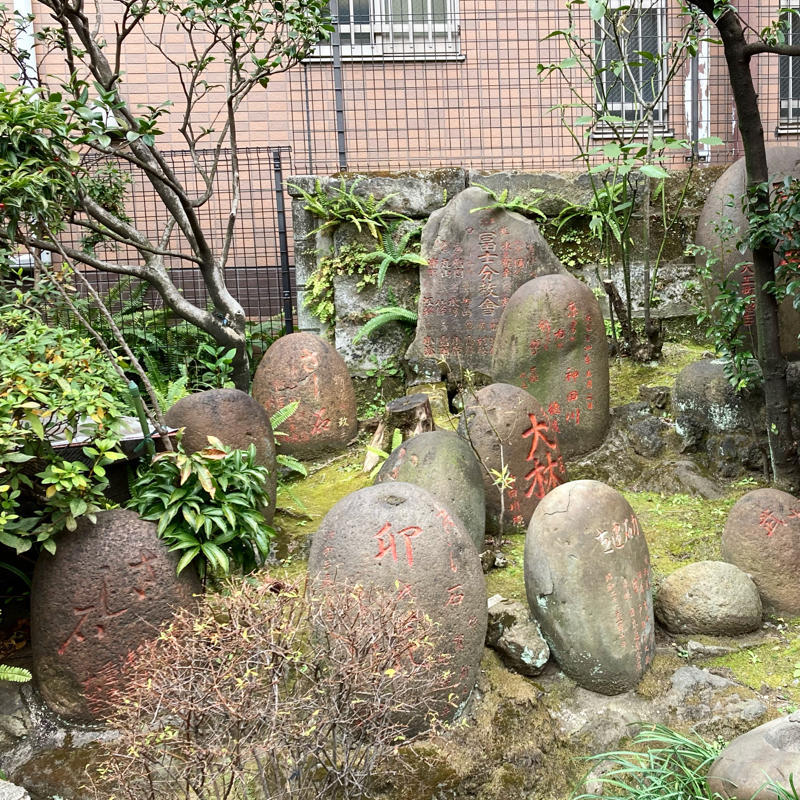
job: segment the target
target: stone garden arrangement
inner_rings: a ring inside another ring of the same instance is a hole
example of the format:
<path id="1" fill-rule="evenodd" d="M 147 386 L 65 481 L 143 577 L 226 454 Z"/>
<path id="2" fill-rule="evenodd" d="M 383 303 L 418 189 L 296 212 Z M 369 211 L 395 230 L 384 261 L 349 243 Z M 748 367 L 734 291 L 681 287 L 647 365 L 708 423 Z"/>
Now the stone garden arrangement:
<path id="1" fill-rule="evenodd" d="M 399 442 L 389 413 L 359 425 L 356 386 L 344 359 L 324 337 L 306 331 L 282 336 L 261 356 L 250 394 L 227 387 L 188 394 L 170 407 L 164 420 L 184 447 L 162 520 L 145 521 L 129 508 L 104 511 L 59 541 L 55 554 L 41 554 L 31 592 L 32 665 L 37 690 L 0 683 L 0 768 L 34 799 L 62 793 L 65 800 L 84 800 L 74 763 L 63 786 L 47 782 L 66 755 L 109 737 L 103 729 L 125 687 L 125 668 L 178 609 L 196 609 L 223 560 L 214 547 L 202 583 L 191 561 L 191 536 L 213 528 L 216 513 L 193 506 L 183 515 L 191 530 L 169 550 L 160 540 L 196 469 L 201 487 L 217 479 L 208 463 L 227 459 L 226 448 L 251 453 L 241 470 L 265 470 L 259 523 L 292 532 L 284 551 L 273 542 L 270 591 L 279 596 L 300 575 L 307 598 L 365 587 L 390 600 L 408 638 L 388 671 L 400 679 L 423 667 L 429 677 L 425 710 L 396 711 L 404 738 L 432 735 L 423 746 L 431 785 L 446 786 L 447 797 L 567 797 L 570 783 L 596 798 L 595 773 L 584 779 L 575 756 L 603 753 L 651 722 L 733 740 L 710 768 L 709 786 L 723 798 L 750 800 L 769 778 L 782 782 L 800 767 L 800 720 L 781 703 L 777 686 L 747 686 L 717 659 L 783 646 L 787 620 L 800 614 L 800 499 L 771 487 L 744 491 L 718 513 L 717 547 L 707 559 L 673 546 L 671 569 L 653 529 L 667 495 L 697 495 L 716 503 L 720 478 L 739 478 L 757 461 L 758 445 L 748 427 L 762 400 L 729 392 L 719 362 L 703 358 L 686 366 L 670 387 L 642 387 L 639 401 L 613 405 L 604 311 L 592 291 L 564 268 L 531 220 L 499 206 L 485 189 L 472 186 L 432 213 L 422 232 L 418 317 L 412 345 L 402 355 L 409 406 L 427 429 Z M 413 762 L 405 779 L 389 774 L 381 798 L 424 796 Z M 360 620 L 344 614 L 306 633 L 338 642 Z M 387 426 L 392 445 L 363 471 L 365 448 L 377 425 Z M 243 550 L 223 551 L 226 565 L 268 560 L 255 536 Z M 237 502 L 241 492 L 225 477 L 216 485 L 219 501 Z M 637 514 L 631 486 L 648 496 L 649 507 Z M 306 475 L 292 483 L 288 469 L 298 458 Z M 414 640 L 414 623 L 428 625 L 425 643 Z M 317 493 L 311 509 L 301 500 L 312 486 Z M 0 798 L 18 797 L 1 780 Z"/>

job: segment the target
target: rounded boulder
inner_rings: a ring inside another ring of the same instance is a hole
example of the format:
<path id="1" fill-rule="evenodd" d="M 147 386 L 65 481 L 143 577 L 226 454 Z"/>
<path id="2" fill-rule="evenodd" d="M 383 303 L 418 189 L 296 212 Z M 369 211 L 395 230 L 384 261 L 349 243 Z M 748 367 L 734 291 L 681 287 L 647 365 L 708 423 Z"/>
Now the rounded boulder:
<path id="1" fill-rule="evenodd" d="M 800 589 L 796 578 L 800 570 L 800 501 L 791 495 L 776 489 L 767 488 L 747 492 L 731 509 L 722 534 L 722 558 L 751 576 L 757 587 L 765 609 L 774 613 L 792 616 L 800 614 Z"/>
<path id="2" fill-rule="evenodd" d="M 565 673 L 584 688 L 607 695 L 618 694 L 635 688 L 654 656 L 654 624 L 648 547 L 633 510 L 619 492 L 598 481 L 580 480 L 561 485 L 549 493 L 534 511 L 525 540 L 524 569 L 526 592 L 529 605 L 555 658 Z"/>
<path id="3" fill-rule="evenodd" d="M 777 800 L 778 796 L 793 797 L 788 776 L 800 776 L 800 712 L 795 712 L 787 716 L 763 724 L 736 738 L 725 748 L 709 770 L 707 777 L 708 787 L 713 796 L 729 800 Z M 785 791 L 780 795 L 766 785 L 771 779 Z"/>
<path id="4" fill-rule="evenodd" d="M 429 617 L 436 625 L 436 648 L 443 658 L 441 667 L 443 688 L 432 700 L 442 718 L 451 718 L 467 699 L 477 679 L 487 625 L 487 596 L 479 554 L 462 523 L 443 502 L 421 487 L 399 481 L 390 481 L 356 491 L 336 504 L 323 519 L 313 538 L 308 567 L 312 581 L 359 583 L 392 593 Z M 424 718 L 411 722 L 411 727 L 425 728 Z"/>
<path id="5" fill-rule="evenodd" d="M 405 441 L 391 453 L 376 476 L 375 483 L 398 481 L 414 484 L 427 490 L 434 496 L 445 502 L 464 525 L 478 552 L 483 552 L 485 528 L 485 499 L 481 466 L 469 444 L 452 431 L 437 430 L 422 433 Z"/>
<path id="6" fill-rule="evenodd" d="M 275 509 L 277 476 L 275 441 L 269 417 L 264 409 L 253 397 L 237 389 L 214 389 L 189 395 L 175 403 L 165 415 L 165 423 L 171 427 L 184 429 L 182 444 L 188 454 L 207 448 L 209 435 L 216 437 L 227 447 L 246 450 L 251 444 L 255 445 L 257 463 L 268 470 L 267 486 L 270 501 L 263 513 L 268 523 L 272 521 Z"/>
<path id="7" fill-rule="evenodd" d="M 655 603 L 655 615 L 659 622 L 670 632 L 726 636 L 736 636 L 756 630 L 761 624 L 762 606 L 757 588 L 749 576 L 733 564 L 716 561 L 703 561 L 690 564 L 675 571 L 662 582 Z"/>
<path id="8" fill-rule="evenodd" d="M 500 320 L 495 338 L 491 373 L 495 380 L 520 386 L 537 399 L 548 412 L 558 433 L 561 452 L 567 459 L 598 447 L 603 442 L 610 422 L 609 407 L 609 371 L 608 348 L 602 314 L 598 302 L 587 285 L 571 276 L 553 274 L 538 277 L 524 284 L 511 296 Z"/>
<path id="9" fill-rule="evenodd" d="M 482 464 L 482 478 L 484 487 L 488 530 L 495 532 L 507 525 L 522 527 L 527 525 L 536 506 L 548 492 L 566 480 L 566 471 L 553 421 L 538 401 L 524 390 L 510 384 L 494 383 L 466 397 L 464 411 L 459 422 L 458 435 L 467 441 Z M 500 477 L 505 471 L 505 484 L 501 490 Z"/>
<path id="10" fill-rule="evenodd" d="M 263 406 L 269 418 L 293 402 L 298 401 L 297 410 L 276 430 L 278 451 L 300 458 L 313 458 L 343 449 L 357 433 L 356 399 L 353 384 L 344 361 L 332 346 L 318 336 L 304 332 L 282 336 L 273 343 L 262 358 L 253 380 L 252 395 Z"/>
<path id="11" fill-rule="evenodd" d="M 142 643 L 156 636 L 161 625 L 170 619 L 176 608 L 190 606 L 202 588 L 191 568 L 175 575 L 179 554 L 169 552 L 157 536 L 155 523 L 141 520 L 133 511 L 118 509 L 98 513 L 96 524 L 82 517 L 75 531 L 59 537 L 55 555 L 43 551 L 35 567 L 31 597 L 31 633 L 34 671 L 42 696 L 49 707 L 64 718 L 77 723 L 97 722 L 108 714 L 114 691 L 119 689 L 119 669 Z"/>

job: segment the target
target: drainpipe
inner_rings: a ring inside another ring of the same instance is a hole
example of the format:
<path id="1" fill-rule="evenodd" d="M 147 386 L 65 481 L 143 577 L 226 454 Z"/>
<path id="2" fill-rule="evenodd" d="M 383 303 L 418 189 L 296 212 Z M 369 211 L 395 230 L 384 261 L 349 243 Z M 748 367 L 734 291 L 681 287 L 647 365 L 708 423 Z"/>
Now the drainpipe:
<path id="1" fill-rule="evenodd" d="M 13 6 L 15 12 L 26 22 L 17 30 L 16 45 L 19 52 L 24 54 L 22 59 L 23 73 L 20 77 L 20 84 L 35 89 L 39 84 L 38 64 L 36 59 L 33 23 L 30 19 L 32 15 L 32 0 L 14 0 Z"/>

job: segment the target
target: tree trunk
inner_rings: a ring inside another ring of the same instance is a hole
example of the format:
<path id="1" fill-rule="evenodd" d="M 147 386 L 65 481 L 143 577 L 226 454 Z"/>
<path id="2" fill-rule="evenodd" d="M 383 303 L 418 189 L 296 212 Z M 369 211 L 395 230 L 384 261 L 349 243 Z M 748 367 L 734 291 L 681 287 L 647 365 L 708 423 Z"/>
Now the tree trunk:
<path id="1" fill-rule="evenodd" d="M 767 244 L 753 250 L 756 297 L 756 321 L 758 337 L 758 358 L 763 374 L 765 402 L 765 417 L 771 465 L 775 483 L 788 491 L 800 487 L 800 467 L 798 463 L 796 443 L 792 434 L 789 395 L 786 378 L 786 361 L 780 350 L 778 306 L 774 295 L 764 290 L 765 284 L 775 281 L 774 249 Z M 763 129 L 758 106 L 758 98 L 753 81 L 742 22 L 734 11 L 728 10 L 715 20 L 723 45 L 744 149 L 748 191 L 751 202 L 768 200 L 769 187 L 765 185 L 769 178 Z M 691 0 L 693 4 L 714 20 L 714 0 Z"/>

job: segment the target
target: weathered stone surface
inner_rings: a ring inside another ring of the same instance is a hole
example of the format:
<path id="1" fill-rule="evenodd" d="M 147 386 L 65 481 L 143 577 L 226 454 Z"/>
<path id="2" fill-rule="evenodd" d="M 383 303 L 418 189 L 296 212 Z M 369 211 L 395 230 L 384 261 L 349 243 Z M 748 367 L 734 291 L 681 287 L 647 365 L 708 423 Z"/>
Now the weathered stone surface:
<path id="1" fill-rule="evenodd" d="M 16 785 L 4 780 L 0 779 L 0 800 L 30 800 L 30 797 L 27 791 L 22 787 Z"/>
<path id="2" fill-rule="evenodd" d="M 295 400 L 299 402 L 296 412 L 277 429 L 286 436 L 275 437 L 279 451 L 301 458 L 312 458 L 328 452 L 343 449 L 357 432 L 356 400 L 352 382 L 343 359 L 327 342 L 310 333 L 294 333 L 282 337 L 275 341 L 264 356 L 255 374 L 252 387 L 252 395 L 264 408 L 270 417 Z"/>
<path id="3" fill-rule="evenodd" d="M 452 431 L 436 430 L 417 435 L 405 441 L 394 450 L 382 466 L 374 483 L 397 481 L 409 483 L 422 487 L 444 502 L 461 521 L 479 553 L 483 551 L 485 527 L 485 502 L 482 469 L 469 444 Z"/>
<path id="4" fill-rule="evenodd" d="M 494 345 L 492 371 L 493 379 L 522 387 L 539 400 L 556 423 L 562 454 L 567 458 L 589 451 L 602 443 L 609 426 L 609 374 L 608 351 L 603 320 L 597 301 L 587 286 L 569 275 L 546 275 L 525 283 L 510 298 L 500 320 Z"/>
<path id="5" fill-rule="evenodd" d="M 766 723 L 733 740 L 713 764 L 708 774 L 708 783 L 710 791 L 727 800 L 776 800 L 779 794 L 765 785 L 771 780 L 783 788 L 788 797 L 791 793 L 789 778 L 792 774 L 797 782 L 800 773 L 800 712 L 795 712 L 787 716 Z"/>
<path id="6" fill-rule="evenodd" d="M 494 383 L 466 397 L 464 410 L 459 421 L 458 435 L 468 441 L 481 462 L 485 492 L 488 530 L 497 531 L 503 525 L 526 526 L 535 508 L 546 493 L 566 480 L 566 472 L 553 423 L 538 401 L 522 389 L 508 384 Z M 506 468 L 509 484 L 501 493 L 493 479 Z"/>
<path id="7" fill-rule="evenodd" d="M 581 480 L 564 484 L 551 491 L 538 506 L 532 517 L 526 537 L 524 567 L 528 602 L 554 657 L 565 673 L 583 687 L 604 694 L 619 694 L 635 687 L 652 659 L 655 650 L 653 612 L 648 547 L 634 513 L 622 495 L 601 482 Z"/>
<path id="8" fill-rule="evenodd" d="M 717 281 L 725 277 L 742 261 L 749 262 L 738 270 L 738 281 L 743 295 L 752 295 L 755 291 L 755 279 L 750 262 L 752 255 L 749 250 L 742 254 L 737 250 L 737 243 L 743 236 L 747 226 L 741 200 L 745 196 L 746 178 L 744 158 L 740 158 L 726 170 L 709 192 L 698 222 L 696 243 L 707 248 L 718 257 L 722 249 L 722 258 L 716 263 L 711 265 L 712 273 Z M 791 297 L 787 297 L 780 306 L 779 312 L 781 335 L 781 349 L 785 356 L 795 358 L 799 356 L 798 339 L 800 332 L 800 314 L 793 308 Z M 768 145 L 766 149 L 769 175 L 800 177 L 800 147 L 792 146 Z M 750 305 L 744 320 L 745 336 L 753 343 L 752 352 L 757 352 L 756 345 L 755 305 Z M 721 242 L 720 231 L 730 226 L 720 225 L 725 218 L 731 220 L 733 231 L 727 240 Z M 709 306 L 716 293 L 716 288 L 710 284 L 705 290 Z"/>
<path id="9" fill-rule="evenodd" d="M 157 537 L 155 524 L 141 520 L 133 511 L 117 509 L 98 513 L 96 525 L 81 518 L 75 531 L 60 537 L 56 554 L 42 553 L 35 568 L 31 598 L 31 632 L 34 673 L 43 697 L 52 710 L 71 721 L 92 722 L 102 718 L 107 711 L 108 692 L 116 686 L 122 663 L 140 644 L 156 635 L 160 625 L 170 618 L 175 608 L 191 605 L 202 588 L 191 568 L 176 576 L 177 554 L 169 553 Z"/>
<path id="10" fill-rule="evenodd" d="M 423 231 L 421 252 L 430 264 L 420 272 L 419 320 L 416 337 L 408 352 L 408 358 L 424 365 L 436 366 L 437 362 L 446 362 L 449 372 L 467 368 L 485 374 L 490 374 L 492 348 L 496 329 L 503 308 L 514 291 L 527 280 L 545 274 L 565 272 L 533 222 L 515 213 L 498 209 L 472 210 L 490 205 L 491 199 L 485 191 L 471 186 L 452 199 L 446 207 L 433 213 Z"/>
<path id="11" fill-rule="evenodd" d="M 456 167 L 447 167 L 436 170 L 426 170 L 392 173 L 384 175 L 348 175 L 348 184 L 352 187 L 352 181 L 358 181 L 354 189 L 357 196 L 366 197 L 371 194 L 378 200 L 388 198 L 385 208 L 411 217 L 425 218 L 441 207 L 445 197 L 453 197 L 464 189 L 466 184 L 466 170 Z M 336 178 L 309 176 L 295 176 L 289 179 L 289 191 L 292 196 L 299 196 L 299 192 L 293 188 L 292 184 L 310 192 L 314 191 L 316 180 L 329 191 L 340 186 L 340 180 Z"/>
<path id="12" fill-rule="evenodd" d="M 660 587 L 655 602 L 655 616 L 663 626 L 672 632 L 729 636 L 735 636 L 755 630 L 761 625 L 762 607 L 757 588 L 751 579 L 741 570 L 732 564 L 716 561 L 703 561 L 690 564 L 677 570 L 665 578 Z"/>
<path id="13" fill-rule="evenodd" d="M 737 394 L 724 372 L 723 361 L 715 359 L 701 359 L 685 367 L 676 377 L 673 395 L 673 410 L 675 415 L 676 429 L 689 447 L 699 443 L 706 434 L 725 433 L 752 429 L 751 419 L 758 424 L 760 408 L 763 402 L 759 392 L 746 395 Z"/>
<path id="14" fill-rule="evenodd" d="M 523 675 L 530 677 L 540 674 L 549 660 L 550 650 L 542 636 L 537 622 L 531 617 L 529 609 L 521 603 L 505 599 L 498 595 L 489 600 L 486 644 L 497 651 L 508 668 Z"/>
<path id="15" fill-rule="evenodd" d="M 403 322 L 392 322 L 382 326 L 368 336 L 354 340 L 365 323 L 373 316 L 372 310 L 393 305 L 413 309 L 419 290 L 419 271 L 415 269 L 388 270 L 382 287 L 368 286 L 359 291 L 357 287 L 359 280 L 358 276 L 341 275 L 334 278 L 334 303 L 336 310 L 334 342 L 336 350 L 343 358 L 353 376 L 364 376 L 375 371 L 381 364 L 390 363 L 398 364 L 404 356 L 414 332 L 413 326 Z"/>
<path id="16" fill-rule="evenodd" d="M 309 561 L 309 573 L 313 578 L 337 581 L 356 581 L 392 592 L 399 592 L 437 624 L 437 649 L 449 657 L 442 678 L 447 680 L 446 694 L 453 693 L 461 704 L 466 701 L 476 681 L 485 637 L 487 616 L 485 583 L 477 551 L 462 524 L 444 503 L 419 486 L 395 481 L 364 488 L 344 498 L 325 516 L 313 538 Z M 451 717 L 455 709 L 443 702 L 440 713 Z"/>
<path id="17" fill-rule="evenodd" d="M 800 501 L 791 495 L 776 489 L 760 489 L 746 493 L 731 509 L 722 536 L 722 557 L 751 576 L 757 587 L 765 609 L 779 614 L 794 615 L 800 614 L 800 587 L 796 578 L 800 570 Z"/>
<path id="18" fill-rule="evenodd" d="M 166 423 L 169 427 L 184 428 L 182 443 L 187 453 L 192 453 L 208 447 L 208 436 L 216 436 L 225 446 L 245 450 L 252 444 L 256 446 L 257 463 L 269 471 L 267 487 L 269 491 L 270 503 L 264 511 L 267 522 L 271 522 L 274 515 L 276 495 L 277 471 L 275 456 L 275 441 L 269 417 L 261 405 L 252 397 L 244 392 L 234 389 L 215 389 L 192 394 L 180 400 L 170 408 L 165 416 Z"/>

